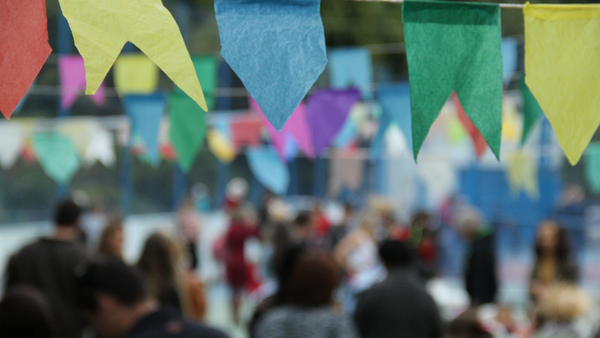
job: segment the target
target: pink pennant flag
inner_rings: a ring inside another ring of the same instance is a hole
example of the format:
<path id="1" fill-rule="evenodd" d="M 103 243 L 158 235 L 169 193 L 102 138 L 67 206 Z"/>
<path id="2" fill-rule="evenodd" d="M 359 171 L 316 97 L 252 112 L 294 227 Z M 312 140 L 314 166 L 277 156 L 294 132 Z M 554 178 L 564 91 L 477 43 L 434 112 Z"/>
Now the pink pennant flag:
<path id="1" fill-rule="evenodd" d="M 64 55 L 59 57 L 59 69 L 61 85 L 61 108 L 65 109 L 69 109 L 73 104 L 81 93 L 85 91 L 86 86 L 84 59 L 79 55 Z M 104 83 L 102 83 L 95 95 L 89 96 L 99 107 L 105 104 Z"/>
<path id="2" fill-rule="evenodd" d="M 283 128 L 281 132 L 277 132 L 277 131 L 268 120 L 254 99 L 250 97 L 249 98 L 250 109 L 258 112 L 270 136 L 273 145 L 280 158 L 285 158 L 286 141 L 287 135 L 291 135 L 305 155 L 310 158 L 315 158 L 315 153 L 312 143 L 312 138 L 306 117 L 305 108 L 305 104 L 301 102 Z"/>

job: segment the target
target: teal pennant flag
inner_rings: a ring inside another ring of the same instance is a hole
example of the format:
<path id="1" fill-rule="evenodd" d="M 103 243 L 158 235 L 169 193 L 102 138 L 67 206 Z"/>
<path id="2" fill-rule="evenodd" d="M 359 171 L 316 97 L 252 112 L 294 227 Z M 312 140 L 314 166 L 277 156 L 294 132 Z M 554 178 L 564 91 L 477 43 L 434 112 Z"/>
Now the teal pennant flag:
<path id="1" fill-rule="evenodd" d="M 481 133 L 498 159 L 500 151 L 502 120 L 503 72 L 500 8 L 498 4 L 485 4 L 427 1 L 406 1 L 403 5 L 403 18 L 405 30 L 405 41 L 409 72 L 413 144 L 415 160 L 432 124 L 452 93 L 456 92 L 466 113 Z"/>

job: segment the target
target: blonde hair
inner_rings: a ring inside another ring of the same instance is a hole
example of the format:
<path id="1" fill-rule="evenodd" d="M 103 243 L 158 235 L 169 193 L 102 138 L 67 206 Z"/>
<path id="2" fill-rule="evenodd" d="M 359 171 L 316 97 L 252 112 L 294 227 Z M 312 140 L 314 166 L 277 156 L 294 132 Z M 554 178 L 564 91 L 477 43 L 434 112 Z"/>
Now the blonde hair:
<path id="1" fill-rule="evenodd" d="M 551 286 L 545 291 L 540 299 L 539 308 L 539 313 L 545 318 L 552 320 L 565 321 L 569 322 L 587 313 L 593 308 L 594 304 L 592 297 L 575 285 L 569 284 L 559 284 Z"/>

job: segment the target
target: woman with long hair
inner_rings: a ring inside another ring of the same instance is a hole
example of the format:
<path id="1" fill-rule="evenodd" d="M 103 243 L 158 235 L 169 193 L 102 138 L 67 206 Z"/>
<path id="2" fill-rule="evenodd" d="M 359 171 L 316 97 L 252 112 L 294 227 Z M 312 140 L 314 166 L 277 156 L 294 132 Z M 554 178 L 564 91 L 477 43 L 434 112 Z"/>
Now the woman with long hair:
<path id="1" fill-rule="evenodd" d="M 123 258 L 122 250 L 124 238 L 124 231 L 122 221 L 119 217 L 113 217 L 103 231 L 100 238 L 97 254 L 102 257 L 113 258 L 122 260 Z"/>
<path id="2" fill-rule="evenodd" d="M 556 220 L 546 220 L 542 222 L 538 228 L 537 237 L 535 244 L 535 253 L 536 259 L 534 267 L 531 274 L 530 293 L 533 299 L 537 300 L 547 287 L 560 283 L 564 283 L 568 284 L 577 282 L 578 276 L 578 269 L 572 258 L 570 242 L 566 230 L 561 228 Z"/>

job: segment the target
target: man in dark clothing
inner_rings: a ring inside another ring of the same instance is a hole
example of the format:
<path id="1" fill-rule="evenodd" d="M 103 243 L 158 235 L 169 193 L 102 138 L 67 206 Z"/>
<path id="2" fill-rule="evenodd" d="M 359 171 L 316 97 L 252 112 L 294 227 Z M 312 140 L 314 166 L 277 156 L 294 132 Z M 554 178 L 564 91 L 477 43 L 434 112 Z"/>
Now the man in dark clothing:
<path id="1" fill-rule="evenodd" d="M 404 242 L 388 240 L 381 245 L 379 251 L 380 256 L 388 272 L 388 277 L 382 282 L 375 285 L 360 295 L 354 315 L 354 319 L 362 338 L 439 338 L 442 334 L 442 325 L 438 309 L 433 299 L 425 290 L 422 282 L 410 267 L 411 260 L 411 251 Z"/>
<path id="2" fill-rule="evenodd" d="M 461 211 L 459 222 L 459 228 L 464 237 L 470 242 L 470 249 L 466 262 L 465 279 L 466 289 L 471 299 L 471 306 L 477 306 L 495 301 L 498 286 L 497 281 L 495 247 L 493 233 L 483 224 L 483 219 L 478 211 L 469 208 Z"/>
<path id="3" fill-rule="evenodd" d="M 143 277 L 135 270 L 119 260 L 108 260 L 89 264 L 80 274 L 77 285 L 79 305 L 90 324 L 101 337 L 126 338 L 164 338 L 168 337 L 187 338 L 228 338 L 225 334 L 220 331 L 198 324 L 186 321 L 179 312 L 169 309 L 159 309 L 157 301 L 149 298 Z"/>
<path id="4" fill-rule="evenodd" d="M 78 225 L 81 209 L 71 200 L 60 203 L 54 214 L 55 231 L 52 238 L 43 238 L 23 248 L 9 260 L 6 272 L 6 292 L 17 286 L 31 286 L 43 292 L 48 299 L 56 326 L 56 336 L 63 338 L 81 338 L 84 325 L 83 321 L 76 308 L 75 277 L 74 271 L 77 266 L 85 264 L 88 260 L 85 251 L 76 241 L 80 231 Z"/>

